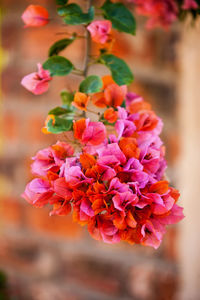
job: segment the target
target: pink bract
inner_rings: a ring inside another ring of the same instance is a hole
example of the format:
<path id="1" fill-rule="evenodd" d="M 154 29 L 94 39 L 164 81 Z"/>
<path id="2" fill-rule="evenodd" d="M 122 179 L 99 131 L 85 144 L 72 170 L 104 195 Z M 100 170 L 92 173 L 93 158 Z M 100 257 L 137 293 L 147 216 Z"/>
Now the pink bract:
<path id="1" fill-rule="evenodd" d="M 106 43 L 109 37 L 110 31 L 111 33 L 112 24 L 110 21 L 106 20 L 104 21 L 93 21 L 87 28 L 90 33 L 92 38 L 94 42 L 103 44 Z"/>
<path id="2" fill-rule="evenodd" d="M 49 87 L 49 81 L 53 79 L 52 78 L 49 71 L 43 69 L 41 64 L 39 62 L 38 64 L 38 72 L 35 72 L 28 75 L 23 78 L 21 82 L 22 86 L 23 86 L 29 91 L 36 95 L 39 95 L 44 93 L 47 92 L 47 91 Z"/>

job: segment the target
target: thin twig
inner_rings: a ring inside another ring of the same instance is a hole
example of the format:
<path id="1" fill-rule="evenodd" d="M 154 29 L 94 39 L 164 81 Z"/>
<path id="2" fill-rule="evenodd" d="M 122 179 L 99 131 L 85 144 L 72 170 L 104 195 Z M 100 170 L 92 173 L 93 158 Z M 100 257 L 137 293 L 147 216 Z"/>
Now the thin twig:
<path id="1" fill-rule="evenodd" d="M 87 28 L 85 28 L 86 30 L 85 36 L 86 38 L 86 48 L 85 61 L 83 74 L 85 78 L 87 77 L 89 66 L 88 67 L 90 53 L 91 43 L 89 31 L 88 32 Z M 92 4 L 92 0 L 89 0 L 88 3 L 88 11 L 91 8 Z"/>

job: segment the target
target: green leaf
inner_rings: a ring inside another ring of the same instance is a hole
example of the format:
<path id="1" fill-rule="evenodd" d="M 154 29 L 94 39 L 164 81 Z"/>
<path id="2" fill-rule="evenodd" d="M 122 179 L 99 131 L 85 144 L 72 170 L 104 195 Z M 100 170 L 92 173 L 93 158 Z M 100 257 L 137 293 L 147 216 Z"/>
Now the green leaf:
<path id="1" fill-rule="evenodd" d="M 71 93 L 65 90 L 63 90 L 60 94 L 62 101 L 63 107 L 69 109 L 69 108 L 72 109 L 71 104 L 74 98 L 74 93 Z"/>
<path id="2" fill-rule="evenodd" d="M 130 10 L 125 7 L 125 5 L 119 2 L 113 4 L 110 0 L 106 0 L 102 7 L 101 7 L 104 13 L 104 17 L 112 22 L 113 27 L 119 31 L 128 33 L 134 35 L 136 31 L 136 22 L 134 17 L 130 11 Z"/>
<path id="3" fill-rule="evenodd" d="M 52 56 L 43 64 L 43 68 L 50 71 L 51 76 L 63 76 L 67 75 L 73 70 L 73 66 L 71 62 L 65 58 L 61 56 Z"/>
<path id="4" fill-rule="evenodd" d="M 80 92 L 89 94 L 90 93 L 94 93 L 98 92 L 102 89 L 103 85 L 103 83 L 100 77 L 95 75 L 90 75 L 92 76 L 89 76 L 84 80 L 81 82 L 79 89 Z"/>
<path id="5" fill-rule="evenodd" d="M 66 114 L 70 112 L 71 112 L 71 111 L 65 108 L 61 107 L 57 107 L 55 108 L 51 110 L 50 110 L 48 114 L 51 115 L 57 116 Z"/>
<path id="6" fill-rule="evenodd" d="M 59 5 L 66 5 L 68 1 L 69 0 L 56 0 L 56 4 Z"/>
<path id="7" fill-rule="evenodd" d="M 58 117 L 55 116 L 55 120 L 51 119 L 50 120 L 47 124 L 47 130 L 52 133 L 57 134 L 67 131 L 71 130 L 73 125 L 73 121 L 72 119 L 68 120 Z"/>
<path id="8" fill-rule="evenodd" d="M 70 38 L 62 39 L 57 41 L 50 47 L 48 56 L 50 57 L 54 55 L 58 55 L 58 54 L 72 43 L 76 38 L 76 34 L 75 34 Z"/>
<path id="9" fill-rule="evenodd" d="M 88 13 L 83 13 L 83 12 L 80 6 L 74 3 L 73 3 L 66 6 L 59 7 L 57 11 L 60 16 L 64 17 L 64 22 L 69 25 L 74 25 L 87 24 L 91 22 L 94 18 L 94 7 L 90 7 L 90 8 L 88 11 Z"/>
<path id="10" fill-rule="evenodd" d="M 106 65 L 110 70 L 112 74 L 112 76 L 115 82 L 119 85 L 128 85 L 132 83 L 134 78 L 132 73 L 130 69 L 126 63 L 121 59 L 111 54 L 105 54 L 100 57 L 99 62 Z"/>
<path id="11" fill-rule="evenodd" d="M 126 108 L 126 104 L 125 99 L 121 105 L 121 107 Z"/>
<path id="12" fill-rule="evenodd" d="M 64 17 L 68 15 L 72 15 L 75 14 L 73 15 L 77 14 L 77 15 L 82 13 L 82 10 L 80 6 L 76 4 L 72 3 L 74 4 L 70 4 L 66 6 L 59 7 L 57 10 L 59 16 Z"/>

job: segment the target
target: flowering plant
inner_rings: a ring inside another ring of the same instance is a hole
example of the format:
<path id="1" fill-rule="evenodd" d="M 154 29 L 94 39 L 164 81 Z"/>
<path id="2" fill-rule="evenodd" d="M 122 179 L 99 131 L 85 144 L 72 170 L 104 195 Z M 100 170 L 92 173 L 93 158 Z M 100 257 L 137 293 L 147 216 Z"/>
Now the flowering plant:
<path id="1" fill-rule="evenodd" d="M 116 243 L 122 240 L 132 243 L 147 245 L 158 249 L 166 229 L 166 225 L 176 223 L 183 218 L 182 208 L 176 204 L 180 193 L 170 186 L 164 175 L 166 167 L 165 152 L 163 144 L 159 136 L 163 125 L 161 120 L 142 97 L 132 92 L 128 92 L 127 87 L 133 80 L 132 72 L 122 59 L 112 54 L 112 47 L 114 40 L 112 33 L 112 28 L 131 34 L 135 34 L 136 22 L 131 12 L 123 3 L 106 0 L 101 8 L 105 20 L 94 20 L 95 10 L 90 0 L 88 10 L 85 14 L 80 6 L 74 3 L 68 4 L 67 0 L 57 0 L 58 12 L 66 24 L 83 25 L 85 29 L 86 45 L 86 62 L 83 70 L 77 70 L 69 60 L 58 54 L 78 38 L 78 33 L 73 33 L 70 37 L 55 42 L 49 50 L 49 57 L 43 65 L 38 64 L 38 71 L 23 78 L 22 85 L 36 95 L 46 92 L 49 87 L 49 83 L 54 76 L 65 76 L 72 72 L 84 77 L 77 92 L 61 91 L 62 105 L 51 110 L 42 129 L 44 133 L 66 134 L 65 140 L 40 151 L 33 157 L 32 172 L 36 177 L 27 186 L 22 196 L 31 204 L 38 208 L 48 204 L 52 205 L 51 215 L 65 216 L 73 211 L 73 220 L 82 225 L 87 225 L 89 233 L 96 239 L 109 243 Z M 43 7 L 30 5 L 22 16 L 26 26 L 45 26 L 49 20 L 48 12 Z M 109 68 L 112 76 L 108 75 L 101 78 L 96 75 L 87 76 L 90 63 L 100 63 Z M 101 45 L 99 56 L 89 62 L 90 37 L 96 43 Z"/>

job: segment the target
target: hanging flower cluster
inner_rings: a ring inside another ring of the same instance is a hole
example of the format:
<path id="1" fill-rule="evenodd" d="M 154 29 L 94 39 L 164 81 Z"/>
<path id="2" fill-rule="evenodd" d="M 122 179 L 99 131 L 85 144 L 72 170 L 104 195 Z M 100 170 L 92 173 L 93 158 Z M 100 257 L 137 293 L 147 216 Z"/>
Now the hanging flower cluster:
<path id="1" fill-rule="evenodd" d="M 166 225 L 177 223 L 183 218 L 182 208 L 176 204 L 180 193 L 170 186 L 164 175 L 167 164 L 164 156 L 165 152 L 163 144 L 159 136 L 162 130 L 162 121 L 154 112 L 149 104 L 136 94 L 128 91 L 127 87 L 133 80 L 132 72 L 124 60 L 112 54 L 112 46 L 114 42 L 112 28 L 134 36 L 136 28 L 136 21 L 130 10 L 123 3 L 106 0 L 100 9 L 104 19 L 95 20 L 95 9 L 92 5 L 92 0 L 88 1 L 89 5 L 86 13 L 77 3 L 68 3 L 68 0 L 56 0 L 58 15 L 62 17 L 65 25 L 83 25 L 85 30 L 86 45 L 87 51 L 86 63 L 83 70 L 76 69 L 70 60 L 58 54 L 80 37 L 75 31 L 70 37 L 56 41 L 50 48 L 48 58 L 42 65 L 38 63 L 38 71 L 25 76 L 21 82 L 24 87 L 35 95 L 40 95 L 48 90 L 50 81 L 56 76 L 66 76 L 71 73 L 84 77 L 77 91 L 71 92 L 65 90 L 61 92 L 62 105 L 54 108 L 49 113 L 42 131 L 46 134 L 71 133 L 71 139 L 67 135 L 64 142 L 59 141 L 54 145 L 39 151 L 33 159 L 32 172 L 36 177 L 27 185 L 22 197 L 35 207 L 52 206 L 50 216 L 54 215 L 65 216 L 72 212 L 74 221 L 87 226 L 89 232 L 93 238 L 109 243 L 116 243 L 121 241 L 126 241 L 132 244 L 141 244 L 158 248 L 166 231 Z M 154 18 L 150 20 L 152 27 L 158 23 L 168 26 L 177 16 L 177 7 L 173 0 L 162 1 L 158 0 L 145 1 L 133 0 L 137 7 L 137 11 Z M 49 21 L 49 16 L 47 10 L 37 5 L 30 5 L 22 16 L 25 26 L 45 26 Z M 101 64 L 109 69 L 112 76 L 108 75 L 101 78 L 96 75 L 87 76 L 89 65 L 96 64 Z M 99 56 L 90 58 L 89 47 L 89 37 L 94 42 L 100 44 Z M 190 8 L 191 1 L 183 4 Z"/>
<path id="2" fill-rule="evenodd" d="M 108 107 L 105 111 L 101 122 L 83 118 L 73 122 L 73 130 L 74 138 L 80 142 L 80 152 L 74 153 L 73 147 L 67 143 L 59 142 L 49 148 L 39 151 L 33 159 L 32 172 L 39 177 L 31 181 L 27 186 L 23 196 L 28 202 L 37 207 L 42 207 L 47 204 L 54 205 L 50 215 L 68 215 L 73 208 L 73 220 L 82 225 L 87 225 L 90 233 L 95 239 L 102 240 L 107 243 L 116 243 L 122 240 L 132 243 L 146 245 L 158 248 L 162 240 L 166 225 L 176 223 L 183 218 L 182 209 L 176 203 L 179 197 L 178 191 L 171 187 L 164 177 L 164 172 L 166 168 L 166 162 L 164 158 L 164 147 L 159 135 L 162 129 L 162 122 L 151 109 L 150 105 L 137 95 L 133 93 L 124 93 L 126 88 L 115 85 L 111 78 L 106 77 L 107 85 L 101 95 L 94 94 L 93 99 L 101 99 L 101 104 Z M 113 127 L 113 133 L 109 134 L 108 130 L 104 124 L 109 119 Z M 88 99 L 85 94 L 85 105 L 82 109 L 87 111 Z M 125 96 L 125 109 L 121 106 Z M 107 96 L 109 90 L 109 105 Z M 74 105 L 76 100 L 75 94 Z"/>

